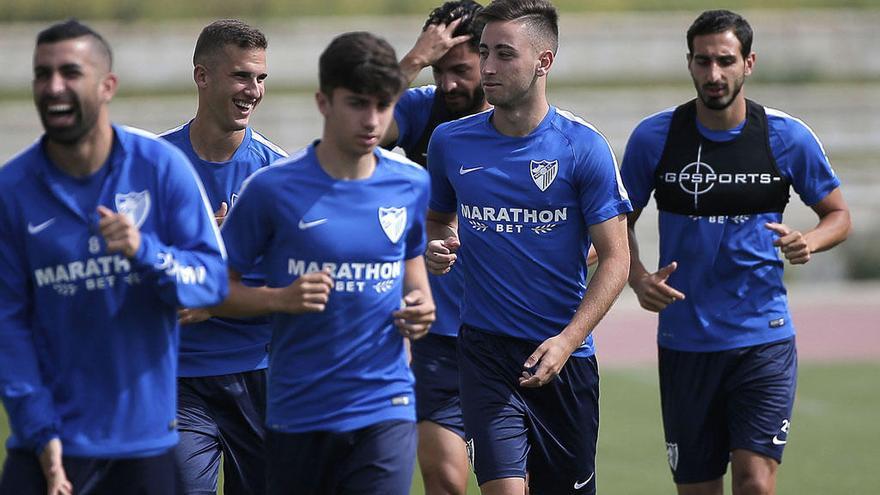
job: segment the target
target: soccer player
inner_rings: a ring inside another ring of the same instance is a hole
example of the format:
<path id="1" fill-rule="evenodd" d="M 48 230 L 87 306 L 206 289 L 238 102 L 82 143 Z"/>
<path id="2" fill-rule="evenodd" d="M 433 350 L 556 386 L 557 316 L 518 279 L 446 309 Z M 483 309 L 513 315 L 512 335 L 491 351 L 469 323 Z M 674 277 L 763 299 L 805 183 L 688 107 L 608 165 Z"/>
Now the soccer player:
<path id="1" fill-rule="evenodd" d="M 249 319 L 215 318 L 182 326 L 178 381 L 178 426 L 180 441 L 175 451 L 187 493 L 216 493 L 222 452 L 224 473 L 224 491 L 228 494 L 261 494 L 265 492 L 264 434 L 267 351 L 271 330 L 267 316 Z M 249 126 L 249 118 L 264 96 L 264 82 L 267 76 L 266 52 L 267 40 L 260 31 L 238 20 L 221 20 L 204 27 L 196 43 L 193 60 L 199 100 L 196 116 L 189 122 L 161 136 L 185 152 L 199 175 L 218 223 L 222 223 L 226 213 L 238 197 L 245 177 L 287 154 Z M 247 284 L 264 285 L 263 276 L 257 273 L 243 276 Z M 186 311 L 182 322 L 194 321 L 206 315 L 197 311 Z"/>
<path id="2" fill-rule="evenodd" d="M 795 333 L 782 281 L 784 264 L 778 252 L 793 265 L 807 263 L 815 252 L 827 250 L 846 239 L 851 219 L 837 179 L 815 134 L 800 120 L 744 98 L 743 84 L 754 69 L 756 57 L 752 49 L 752 30 L 745 18 L 724 9 L 703 12 L 687 30 L 687 64 L 698 96 L 694 100 L 645 118 L 629 137 L 621 172 L 636 209 L 628 217 L 632 262 L 629 281 L 643 308 L 659 313 L 658 339 L 661 404 L 669 462 L 680 495 L 723 494 L 722 477 L 731 461 L 733 494 L 774 494 L 776 474 L 789 433 L 796 382 Z M 649 272 L 640 261 L 634 227 L 653 190 L 659 211 L 660 269 Z M 818 225 L 805 233 L 781 223 L 791 186 L 819 216 Z"/>
<path id="3" fill-rule="evenodd" d="M 144 131 L 111 124 L 107 107 L 117 88 L 110 47 L 98 33 L 73 19 L 50 27 L 38 34 L 33 62 L 33 95 L 45 134 L 0 170 L 0 312 L 0 392 L 12 429 L 0 490 L 1 494 L 137 493 L 162 495 L 176 492 L 178 484 L 172 450 L 178 439 L 174 409 L 178 345 L 177 306 L 217 305 L 227 293 L 225 251 L 201 185 L 185 156 L 171 145 Z"/>
<path id="4" fill-rule="evenodd" d="M 486 21 L 480 43 L 482 87 L 493 110 L 438 126 L 427 150 L 432 190 L 427 257 L 429 269 L 436 274 L 447 272 L 458 257 L 462 258 L 465 291 L 458 344 L 462 410 L 466 435 L 477 479 L 484 494 L 523 494 L 527 467 L 531 494 L 595 493 L 595 454 L 598 424 L 598 374 L 591 333 L 624 286 L 629 266 L 624 214 L 631 210 L 609 143 L 595 128 L 568 112 L 549 105 L 546 95 L 547 75 L 554 62 L 558 40 L 558 13 L 547 0 L 514 1 L 500 0 L 488 5 L 479 16 Z M 587 250 L 592 241 L 601 260 L 587 290 L 585 281 Z"/>
<path id="5" fill-rule="evenodd" d="M 435 84 L 407 90 L 394 107 L 394 118 L 382 143 L 400 146 L 411 160 L 425 166 L 429 138 L 439 124 L 488 109 L 480 83 L 478 46 L 484 23 L 476 19 L 483 6 L 470 0 L 455 0 L 444 3 L 431 12 L 415 45 L 401 60 L 401 66 L 411 83 L 424 67 L 432 66 Z M 427 494 L 464 494 L 467 488 L 468 462 L 460 403 L 456 342 L 460 321 L 460 306 L 463 287 L 460 264 L 446 276 L 428 275 L 438 315 L 428 335 L 412 344 L 412 367 L 416 380 L 416 407 L 418 423 L 418 459 Z"/>
<path id="6" fill-rule="evenodd" d="M 230 298 L 214 313 L 240 317 L 275 313 L 269 359 L 267 425 L 268 494 L 408 493 L 414 467 L 416 440 L 413 382 L 404 347 L 404 338 L 424 335 L 435 315 L 423 259 L 429 180 L 427 172 L 400 155 L 376 148 L 392 118 L 394 104 L 406 84 L 392 47 L 385 41 L 362 31 L 336 37 L 320 57 L 317 105 L 324 118 L 323 137 L 300 152 L 250 176 L 222 228 L 230 253 Z M 241 275 L 258 267 L 266 273 L 267 287 L 251 287 L 241 283 Z"/>

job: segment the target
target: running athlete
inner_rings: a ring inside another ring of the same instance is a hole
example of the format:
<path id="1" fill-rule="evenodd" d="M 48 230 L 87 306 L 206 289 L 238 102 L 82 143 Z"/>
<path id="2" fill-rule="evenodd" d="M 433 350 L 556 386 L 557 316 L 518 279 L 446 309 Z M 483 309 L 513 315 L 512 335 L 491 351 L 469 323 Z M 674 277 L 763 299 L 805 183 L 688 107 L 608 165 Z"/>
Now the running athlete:
<path id="1" fill-rule="evenodd" d="M 108 107 L 117 87 L 109 44 L 96 32 L 72 19 L 47 28 L 38 35 L 34 57 L 33 95 L 46 134 L 0 169 L 0 305 L 0 391 L 12 431 L 0 486 L 1 494 L 137 493 L 163 495 L 178 493 L 172 449 L 177 442 L 175 404 L 178 345 L 177 307 L 215 305 L 227 294 L 225 251 L 199 180 L 185 156 L 173 146 L 144 131 L 111 124 Z"/>
<path id="2" fill-rule="evenodd" d="M 182 312 L 182 326 L 178 379 L 178 426 L 180 441 L 175 451 L 187 494 L 216 493 L 222 452 L 224 475 L 224 494 L 261 494 L 265 492 L 264 432 L 266 368 L 268 364 L 267 347 L 271 334 L 268 318 L 236 319 L 213 318 L 198 323 L 207 310 Z M 264 96 L 264 82 L 267 76 L 266 54 L 267 40 L 260 31 L 238 20 L 219 20 L 205 27 L 197 40 L 193 58 L 195 80 L 199 97 L 196 117 L 189 122 L 161 135 L 185 153 L 199 174 L 218 223 L 222 224 L 224 217 L 237 198 L 246 177 L 287 154 L 249 126 L 249 118 Z M 243 279 L 250 285 L 264 285 L 263 275 L 248 274 Z"/>
<path id="3" fill-rule="evenodd" d="M 480 44 L 482 86 L 492 110 L 438 126 L 427 150 L 432 189 L 427 257 L 429 269 L 438 275 L 449 271 L 460 256 L 465 289 L 458 345 L 462 408 L 465 430 L 476 475 L 483 494 L 523 494 L 527 468 L 530 494 L 595 493 L 595 454 L 598 423 L 598 372 L 591 333 L 625 284 L 629 263 L 624 214 L 631 210 L 609 144 L 597 130 L 578 117 L 550 105 L 546 98 L 546 76 L 554 63 L 558 40 L 557 11 L 548 1 L 499 1 L 488 5 L 479 16 L 486 21 Z M 587 289 L 585 280 L 587 251 L 592 241 L 601 261 Z"/>
<path id="4" fill-rule="evenodd" d="M 416 439 L 413 381 L 404 350 L 404 337 L 416 338 L 426 333 L 435 313 L 423 260 L 429 181 L 427 172 L 402 156 L 376 148 L 392 118 L 394 104 L 406 83 L 390 44 L 368 33 L 348 33 L 335 38 L 320 57 L 318 107 L 324 117 L 323 137 L 289 159 L 257 172 L 248 180 L 222 228 L 230 250 L 230 298 L 214 313 L 240 317 L 275 313 L 269 359 L 267 427 L 268 494 L 409 493 L 414 466 Z M 241 275 L 259 267 L 266 275 L 267 287 L 252 287 L 241 283 Z"/>
<path id="5" fill-rule="evenodd" d="M 814 253 L 824 251 L 846 239 L 851 219 L 836 178 L 818 138 L 801 120 L 746 99 L 742 86 L 755 66 L 751 28 L 744 18 L 727 10 L 704 11 L 687 30 L 688 66 L 698 98 L 643 119 L 629 139 L 621 172 L 636 209 L 628 217 L 632 262 L 629 281 L 643 308 L 659 314 L 658 338 L 661 403 L 669 463 L 680 495 L 723 494 L 722 476 L 731 462 L 733 494 L 775 494 L 776 473 L 789 437 L 797 367 L 794 330 L 783 283 L 784 258 L 793 264 L 806 264 Z M 660 269 L 650 273 L 639 259 L 634 227 L 653 190 L 659 211 Z M 815 228 L 802 233 L 781 222 L 791 187 L 818 215 L 819 221 Z"/>
<path id="6" fill-rule="evenodd" d="M 480 84 L 478 46 L 484 23 L 476 19 L 483 6 L 470 0 L 455 0 L 444 3 L 431 12 L 415 45 L 401 60 L 401 66 L 411 83 L 424 67 L 432 66 L 435 84 L 406 90 L 396 105 L 392 122 L 382 144 L 400 146 L 411 160 L 425 167 L 428 142 L 433 131 L 439 124 L 489 109 Z M 425 338 L 412 342 L 412 369 L 416 379 L 416 407 L 418 423 L 418 457 L 426 494 L 464 494 L 467 488 L 468 462 L 460 404 L 456 341 L 460 324 L 460 307 L 463 288 L 460 263 L 446 276 L 428 275 L 438 317 Z"/>

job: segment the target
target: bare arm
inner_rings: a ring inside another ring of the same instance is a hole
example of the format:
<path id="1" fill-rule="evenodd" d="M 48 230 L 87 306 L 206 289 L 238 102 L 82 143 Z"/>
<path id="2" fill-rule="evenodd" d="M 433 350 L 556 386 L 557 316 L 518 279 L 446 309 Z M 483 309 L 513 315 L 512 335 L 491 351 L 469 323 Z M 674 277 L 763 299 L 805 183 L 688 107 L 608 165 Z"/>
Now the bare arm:
<path id="1" fill-rule="evenodd" d="M 809 262 L 812 253 L 825 251 L 844 241 L 851 230 L 851 221 L 849 209 L 839 188 L 836 188 L 824 198 L 812 207 L 819 218 L 819 222 L 814 228 L 804 233 L 792 229 L 785 224 L 777 223 L 769 223 L 764 226 L 781 236 L 773 244 L 780 247 L 785 257 L 793 264 L 803 264 Z"/>
<path id="2" fill-rule="evenodd" d="M 417 339 L 426 334 L 435 318 L 435 306 L 433 301 L 423 256 L 418 256 L 405 261 L 403 307 L 394 313 L 394 322 L 401 334 L 408 338 Z"/>
<path id="3" fill-rule="evenodd" d="M 630 255 L 627 246 L 626 219 L 624 215 L 619 215 L 604 222 L 590 226 L 589 231 L 595 247 L 598 259 L 598 267 L 589 284 L 588 289 L 573 318 L 561 333 L 544 341 L 524 363 L 525 369 L 537 368 L 533 374 L 528 371 L 524 371 L 519 384 L 524 387 L 540 387 L 551 381 L 560 371 L 570 356 L 583 342 L 607 312 L 620 293 L 626 283 L 630 262 Z"/>
<path id="4" fill-rule="evenodd" d="M 289 313 L 293 314 L 323 311 L 328 301 L 333 282 L 329 274 L 325 272 L 309 273 L 301 276 L 288 286 L 283 288 L 253 287 L 243 284 L 240 273 L 229 268 L 229 294 L 222 304 L 208 309 L 209 315 L 240 318 L 251 317 L 273 313 Z M 182 313 L 180 323 L 192 323 L 185 318 Z"/>
<path id="5" fill-rule="evenodd" d="M 455 213 L 443 213 L 430 210 L 428 212 L 426 225 L 428 244 L 425 256 L 427 268 L 432 274 L 439 275 L 448 273 L 457 258 L 456 252 L 461 245 L 457 235 L 457 217 Z"/>
<path id="6" fill-rule="evenodd" d="M 629 283 L 636 294 L 641 306 L 649 311 L 658 312 L 677 300 L 685 300 L 685 295 L 665 283 L 669 277 L 677 268 L 676 260 L 656 272 L 649 272 L 644 266 L 640 259 L 640 253 L 635 231 L 635 225 L 643 209 L 637 209 L 627 215 L 627 234 L 630 253 L 630 260 Z"/>

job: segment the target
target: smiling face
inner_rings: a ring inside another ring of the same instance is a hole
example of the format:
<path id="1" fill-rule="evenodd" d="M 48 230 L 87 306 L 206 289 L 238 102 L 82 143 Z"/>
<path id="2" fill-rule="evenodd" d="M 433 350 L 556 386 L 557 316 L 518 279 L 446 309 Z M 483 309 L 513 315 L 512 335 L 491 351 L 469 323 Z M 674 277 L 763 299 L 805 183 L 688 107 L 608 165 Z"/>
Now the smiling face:
<path id="1" fill-rule="evenodd" d="M 443 98 L 447 110 L 454 116 L 463 116 L 477 112 L 485 108 L 485 98 L 480 81 L 479 54 L 472 49 L 470 43 L 461 43 L 452 48 L 439 60 L 432 66 L 435 83 Z"/>
<path id="2" fill-rule="evenodd" d="M 32 87 L 35 105 L 48 139 L 67 145 L 78 143 L 94 128 L 102 112 L 106 112 L 106 105 L 113 97 L 116 87 L 116 78 L 109 70 L 109 62 L 94 48 L 95 41 L 89 35 L 53 43 L 37 44 L 34 55 L 34 76 Z"/>
<path id="3" fill-rule="evenodd" d="M 245 129 L 255 108 L 261 101 L 265 92 L 264 81 L 267 76 L 266 51 L 261 49 L 240 48 L 234 45 L 227 45 L 215 55 L 211 57 L 203 64 L 195 65 L 194 76 L 199 89 L 200 107 L 208 111 L 204 114 L 212 120 L 217 127 L 227 132 L 233 132 Z"/>
<path id="4" fill-rule="evenodd" d="M 320 91 L 316 96 L 319 109 L 324 117 L 324 141 L 331 143 L 344 153 L 353 157 L 358 157 L 372 153 L 387 129 L 393 118 L 393 109 L 396 97 L 356 93 L 344 87 L 337 87 L 331 91 L 330 96 Z"/>
<path id="5" fill-rule="evenodd" d="M 751 74 L 755 60 L 755 54 L 751 53 L 745 57 L 741 56 L 741 43 L 731 29 L 725 32 L 696 36 L 693 40 L 693 52 L 688 55 L 688 66 L 699 100 L 706 107 L 712 110 L 724 110 L 735 102 L 743 99 L 741 92 L 746 78 Z"/>

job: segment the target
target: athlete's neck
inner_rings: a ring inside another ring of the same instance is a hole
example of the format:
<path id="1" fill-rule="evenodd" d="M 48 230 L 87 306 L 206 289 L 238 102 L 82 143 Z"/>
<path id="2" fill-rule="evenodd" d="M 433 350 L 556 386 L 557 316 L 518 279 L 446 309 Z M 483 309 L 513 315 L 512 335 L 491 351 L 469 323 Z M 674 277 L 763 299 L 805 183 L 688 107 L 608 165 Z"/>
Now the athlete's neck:
<path id="1" fill-rule="evenodd" d="M 745 97 L 741 91 L 730 105 L 723 109 L 717 110 L 706 107 L 704 103 L 698 98 L 696 104 L 697 116 L 698 122 L 708 129 L 715 131 L 722 131 L 732 129 L 736 127 L 746 119 L 747 110 Z"/>
<path id="2" fill-rule="evenodd" d="M 325 137 L 316 146 L 315 152 L 320 166 L 329 176 L 339 180 L 356 180 L 369 178 L 374 172 L 376 165 L 376 159 L 371 148 L 369 153 L 360 155 L 348 153 Z"/>
<path id="3" fill-rule="evenodd" d="M 212 121 L 197 114 L 190 126 L 189 136 L 194 152 L 203 160 L 214 162 L 224 162 L 231 159 L 244 139 L 246 129 L 235 130 L 231 131 L 222 128 Z"/>
<path id="4" fill-rule="evenodd" d="M 549 111 L 549 104 L 543 91 L 533 91 L 533 95 L 510 105 L 496 106 L 492 118 L 492 123 L 498 132 L 507 136 L 518 137 L 526 136 L 538 127 Z"/>
<path id="5" fill-rule="evenodd" d="M 100 116 L 94 127 L 76 143 L 66 144 L 49 139 L 45 139 L 45 151 L 54 165 L 68 175 L 79 178 L 87 177 L 98 171 L 106 162 L 112 149 L 114 132 L 109 120 L 109 116 L 105 114 Z"/>

